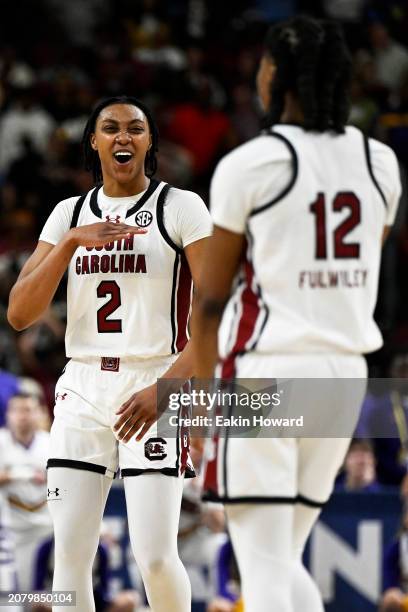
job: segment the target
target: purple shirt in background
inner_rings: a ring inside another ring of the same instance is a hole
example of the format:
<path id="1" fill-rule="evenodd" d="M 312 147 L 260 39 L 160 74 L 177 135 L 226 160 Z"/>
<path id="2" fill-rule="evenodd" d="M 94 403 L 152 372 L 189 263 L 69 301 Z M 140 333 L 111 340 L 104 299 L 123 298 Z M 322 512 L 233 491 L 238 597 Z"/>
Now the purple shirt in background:
<path id="1" fill-rule="evenodd" d="M 0 370 L 0 427 L 5 426 L 5 416 L 8 400 L 19 391 L 19 381 L 17 377 L 3 370 Z"/>

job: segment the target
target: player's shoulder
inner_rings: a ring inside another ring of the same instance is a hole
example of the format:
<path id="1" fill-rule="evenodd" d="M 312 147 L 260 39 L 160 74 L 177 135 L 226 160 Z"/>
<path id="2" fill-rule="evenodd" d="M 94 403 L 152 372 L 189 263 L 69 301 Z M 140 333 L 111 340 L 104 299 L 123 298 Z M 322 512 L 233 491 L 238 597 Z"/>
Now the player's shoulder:
<path id="1" fill-rule="evenodd" d="M 370 153 L 371 157 L 380 159 L 385 161 L 386 160 L 397 164 L 397 158 L 395 153 L 392 148 L 388 145 L 374 138 L 369 137 L 368 141 L 370 149 Z"/>
<path id="2" fill-rule="evenodd" d="M 59 210 L 65 210 L 71 212 L 73 212 L 76 203 L 81 196 L 82 195 L 75 195 L 77 196 L 72 196 L 64 199 L 60 201 L 54 206 L 54 210 L 58 209 Z"/>
<path id="3" fill-rule="evenodd" d="M 203 205 L 204 202 L 200 196 L 195 192 L 170 185 L 169 191 L 167 195 L 166 202 L 168 204 L 176 204 L 180 206 L 192 206 Z"/>
<path id="4" fill-rule="evenodd" d="M 251 169 L 256 164 L 291 161 L 291 153 L 289 148 L 285 141 L 276 133 L 271 131 L 265 132 L 238 146 L 223 157 L 217 165 L 217 171 L 232 172 L 239 170 L 240 173 L 245 172 L 245 168 Z"/>
<path id="5" fill-rule="evenodd" d="M 345 130 L 345 135 L 354 140 L 364 142 L 365 141 L 368 146 L 368 155 L 372 158 L 388 159 L 396 162 L 397 160 L 396 156 L 392 148 L 388 145 L 372 137 L 368 137 L 364 135 L 362 131 L 356 127 L 348 125 Z"/>

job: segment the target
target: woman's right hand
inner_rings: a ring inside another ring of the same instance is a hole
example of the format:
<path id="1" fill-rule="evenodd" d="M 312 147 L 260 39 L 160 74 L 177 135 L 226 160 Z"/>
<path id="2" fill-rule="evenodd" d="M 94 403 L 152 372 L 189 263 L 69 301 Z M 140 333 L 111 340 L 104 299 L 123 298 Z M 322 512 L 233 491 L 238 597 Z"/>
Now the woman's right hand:
<path id="1" fill-rule="evenodd" d="M 7 316 L 11 326 L 18 331 L 25 329 L 38 320 L 48 308 L 60 281 L 76 250 L 79 246 L 90 247 L 101 247 L 117 240 L 128 239 L 135 235 L 148 233 L 143 229 L 123 223 L 99 222 L 70 229 L 56 246 L 43 241 L 39 241 L 37 248 L 25 264 L 10 294 Z"/>
<path id="2" fill-rule="evenodd" d="M 81 246 L 86 247 L 96 247 L 104 245 L 117 240 L 128 238 L 133 235 L 146 234 L 148 230 L 128 225 L 125 223 L 116 223 L 115 222 L 99 222 L 70 229 L 65 237 L 69 242 L 73 242 L 77 247 Z"/>

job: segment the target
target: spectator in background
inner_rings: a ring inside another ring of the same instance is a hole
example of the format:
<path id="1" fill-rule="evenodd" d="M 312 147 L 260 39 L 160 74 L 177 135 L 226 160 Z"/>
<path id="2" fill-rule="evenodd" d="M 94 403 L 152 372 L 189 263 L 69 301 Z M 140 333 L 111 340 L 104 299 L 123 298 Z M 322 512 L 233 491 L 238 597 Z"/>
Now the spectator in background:
<path id="1" fill-rule="evenodd" d="M 10 376 L 14 376 L 21 373 L 21 366 L 19 358 L 16 351 L 15 339 L 15 335 L 6 324 L 6 314 L 5 305 L 0 303 L 0 428 L 4 423 L 4 413 L 6 404 L 4 398 L 5 395 L 6 399 L 12 394 L 8 391 Z M 2 378 L 4 381 L 4 388 L 2 388 Z"/>
<path id="2" fill-rule="evenodd" d="M 172 37 L 172 33 L 168 23 L 159 15 L 159 11 L 155 10 L 154 4 L 160 5 L 150 0 L 144 0 L 144 6 L 137 22 L 130 18 L 126 24 L 130 42 L 134 48 L 132 55 L 133 59 L 138 62 L 147 67 L 164 66 L 172 70 L 180 70 L 185 68 L 186 64 L 186 55 L 183 49 L 175 45 Z"/>
<path id="3" fill-rule="evenodd" d="M 363 439 L 353 439 L 351 443 L 344 462 L 344 475 L 340 482 L 336 487 L 336 491 L 357 492 L 376 492 L 382 489 L 376 479 L 375 458 L 371 442 Z"/>
<path id="4" fill-rule="evenodd" d="M 209 176 L 218 157 L 238 143 L 230 121 L 225 112 L 215 107 L 212 96 L 211 82 L 203 75 L 192 93 L 191 99 L 176 105 L 173 109 L 166 133 L 168 139 L 186 148 L 192 154 L 195 178 L 197 182 L 208 182 Z"/>
<path id="5" fill-rule="evenodd" d="M 61 130 L 69 142 L 80 144 L 84 128 L 86 124 L 89 109 L 96 103 L 95 95 L 92 89 L 89 85 L 82 85 L 77 87 L 76 92 L 76 98 L 75 113 L 61 123 Z"/>
<path id="6" fill-rule="evenodd" d="M 404 351 L 395 355 L 391 363 L 389 374 L 391 378 L 398 379 L 384 389 L 384 386 L 371 385 L 363 403 L 360 417 L 355 436 L 360 438 L 371 439 L 376 459 L 376 469 L 378 482 L 383 485 L 403 486 L 404 491 L 408 491 L 407 467 L 408 463 L 408 354 Z"/>
<path id="7" fill-rule="evenodd" d="M 390 101 L 387 109 L 383 112 L 379 118 L 378 130 L 383 140 L 389 144 L 395 151 L 402 163 L 408 165 L 408 68 L 403 74 L 398 88 L 394 93 Z"/>
<path id="8" fill-rule="evenodd" d="M 272 2 L 269 0 L 255 0 L 253 4 L 255 8 L 265 20 L 270 22 L 290 18 L 295 12 L 295 0 L 275 0 Z"/>
<path id="9" fill-rule="evenodd" d="M 375 123 L 378 117 L 379 110 L 375 101 L 367 93 L 364 87 L 364 84 L 360 75 L 356 74 L 353 78 L 351 85 L 351 108 L 349 120 L 349 123 L 357 127 L 367 135 L 373 134 Z"/>
<path id="10" fill-rule="evenodd" d="M 41 383 L 45 392 L 48 405 L 53 405 L 55 380 L 60 374 L 65 366 L 66 362 L 64 343 L 65 323 L 65 309 L 61 303 L 55 301 L 33 326 L 18 335 L 16 344 L 22 366 L 26 374 L 33 377 Z M 47 363 L 47 368 L 44 368 L 44 363 Z"/>
<path id="11" fill-rule="evenodd" d="M 322 3 L 324 12 L 328 18 L 338 20 L 342 22 L 349 45 L 353 48 L 358 48 L 361 44 L 361 23 L 366 9 L 370 3 L 370 0 L 322 0 Z"/>
<path id="12" fill-rule="evenodd" d="M 17 589 L 17 576 L 15 560 L 15 555 L 14 542 L 10 532 L 9 523 L 10 523 L 9 508 L 6 497 L 0 486 L 0 591 L 12 591 Z M 21 612 L 21 606 L 12 606 L 9 612 Z M 0 483 L 1 481 L 1 471 L 0 473 Z"/>
<path id="13" fill-rule="evenodd" d="M 68 3 L 63 0 L 45 0 L 44 4 L 46 8 L 50 13 L 55 15 L 59 23 L 61 30 L 66 38 L 72 45 L 85 46 L 91 45 L 94 40 L 95 31 L 97 27 L 111 17 L 111 3 L 104 0 L 88 0 L 84 3 L 83 0 L 72 0 Z"/>
<path id="14" fill-rule="evenodd" d="M 380 84 L 381 84 L 391 91 L 397 90 L 400 86 L 405 73 L 408 71 L 408 50 L 390 36 L 389 32 L 385 25 L 379 21 L 374 21 L 369 28 L 369 33 L 374 55 L 374 61 L 376 69 L 377 78 Z"/>
<path id="15" fill-rule="evenodd" d="M 217 581 L 217 596 L 210 602 L 207 612 L 238 612 L 242 610 L 242 601 L 240 598 L 240 578 L 237 563 L 230 540 L 228 539 L 222 546 L 219 551 L 216 567 Z"/>
<path id="16" fill-rule="evenodd" d="M 327 16 L 333 19 L 337 19 L 344 22 L 358 23 L 361 22 L 364 10 L 368 3 L 368 0 L 323 0 L 324 9 Z"/>
<path id="17" fill-rule="evenodd" d="M 7 304 L 10 291 L 21 269 L 31 253 L 36 241 L 36 222 L 34 213 L 32 211 L 23 209 L 15 209 L 4 214 L 3 221 L 5 230 L 4 235 L 0 237 L 0 300 L 3 305 Z"/>
<path id="18" fill-rule="evenodd" d="M 52 533 L 52 524 L 47 505 L 46 464 L 49 452 L 49 433 L 39 430 L 40 409 L 37 400 L 30 396 L 20 393 L 11 398 L 8 403 L 6 419 L 8 429 L 0 430 L 0 486 L 7 498 L 10 508 L 10 527 L 15 539 L 18 582 L 19 588 L 24 591 L 32 589 L 34 553 L 41 541 Z"/>
<path id="19" fill-rule="evenodd" d="M 52 118 L 41 106 L 37 104 L 33 86 L 15 90 L 13 98 L 13 104 L 0 119 L 0 174 L 5 175 L 13 162 L 24 155 L 24 141 L 30 141 L 34 151 L 41 153 L 45 152 L 48 139 L 54 127 L 54 122 Z"/>
<path id="20" fill-rule="evenodd" d="M 245 142 L 258 134 L 260 122 L 259 117 L 259 112 L 257 112 L 256 101 L 251 87 L 243 83 L 233 88 L 232 95 L 233 107 L 231 116 L 233 127 L 237 135 L 239 142 Z"/>
<path id="21" fill-rule="evenodd" d="M 401 520 L 401 529 L 395 540 L 391 543 L 385 551 L 383 563 L 383 594 L 380 603 L 380 612 L 406 612 L 408 609 L 408 508 L 405 506 Z"/>
<path id="22" fill-rule="evenodd" d="M 23 394 L 25 394 L 33 398 L 37 401 L 39 410 L 38 426 L 39 430 L 49 431 L 51 426 L 51 418 L 50 411 L 47 405 L 43 388 L 35 379 L 27 377 L 21 377 L 19 380 L 19 391 Z"/>
<path id="23" fill-rule="evenodd" d="M 50 414 L 42 387 L 35 379 L 24 377 L 19 378 L 8 372 L 0 369 L 0 429 L 6 425 L 6 413 L 8 401 L 19 393 L 32 397 L 38 404 L 40 415 L 39 424 L 40 422 L 40 428 L 48 432 L 50 428 Z"/>

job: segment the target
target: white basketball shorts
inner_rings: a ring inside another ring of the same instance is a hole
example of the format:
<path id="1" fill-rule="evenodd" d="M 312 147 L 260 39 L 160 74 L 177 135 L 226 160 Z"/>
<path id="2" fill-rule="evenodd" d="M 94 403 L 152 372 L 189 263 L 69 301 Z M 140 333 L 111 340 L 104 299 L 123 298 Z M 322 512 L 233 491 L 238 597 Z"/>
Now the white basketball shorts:
<path id="1" fill-rule="evenodd" d="M 138 443 L 134 436 L 127 444 L 118 440 L 112 428 L 118 417 L 116 410 L 135 393 L 154 383 L 174 362 L 175 356 L 145 360 L 127 358 L 113 359 L 118 365 L 110 369 L 110 358 L 73 359 L 69 361 L 56 386 L 56 401 L 54 411 L 55 418 L 51 430 L 51 449 L 47 467 L 68 467 L 96 472 L 112 478 L 119 472 L 122 477 L 139 475 L 151 472 L 160 472 L 167 475 L 193 477 L 194 471 L 189 455 L 189 433 L 181 429 L 174 432 L 174 437 L 166 438 L 161 435 L 155 423 Z"/>
<path id="2" fill-rule="evenodd" d="M 262 437 L 258 437 L 236 436 L 231 427 L 207 442 L 205 454 L 207 458 L 204 480 L 204 499 L 229 503 L 303 503 L 312 507 L 320 507 L 327 501 L 332 491 L 335 478 L 342 464 L 357 422 L 366 387 L 367 369 L 363 356 L 338 354 L 330 355 L 320 354 L 263 355 L 250 353 L 237 358 L 236 379 L 254 378 L 271 380 L 312 379 L 309 390 L 316 384 L 316 394 L 309 393 L 302 396 L 303 385 L 299 385 L 300 392 L 294 392 L 291 401 L 295 401 L 300 408 L 294 412 L 307 414 L 321 398 L 318 379 L 336 379 L 334 383 L 335 392 L 325 404 L 319 407 L 320 413 L 329 421 L 343 415 L 342 437 L 319 437 L 319 425 L 312 437 L 303 437 L 301 432 L 294 437 Z"/>

